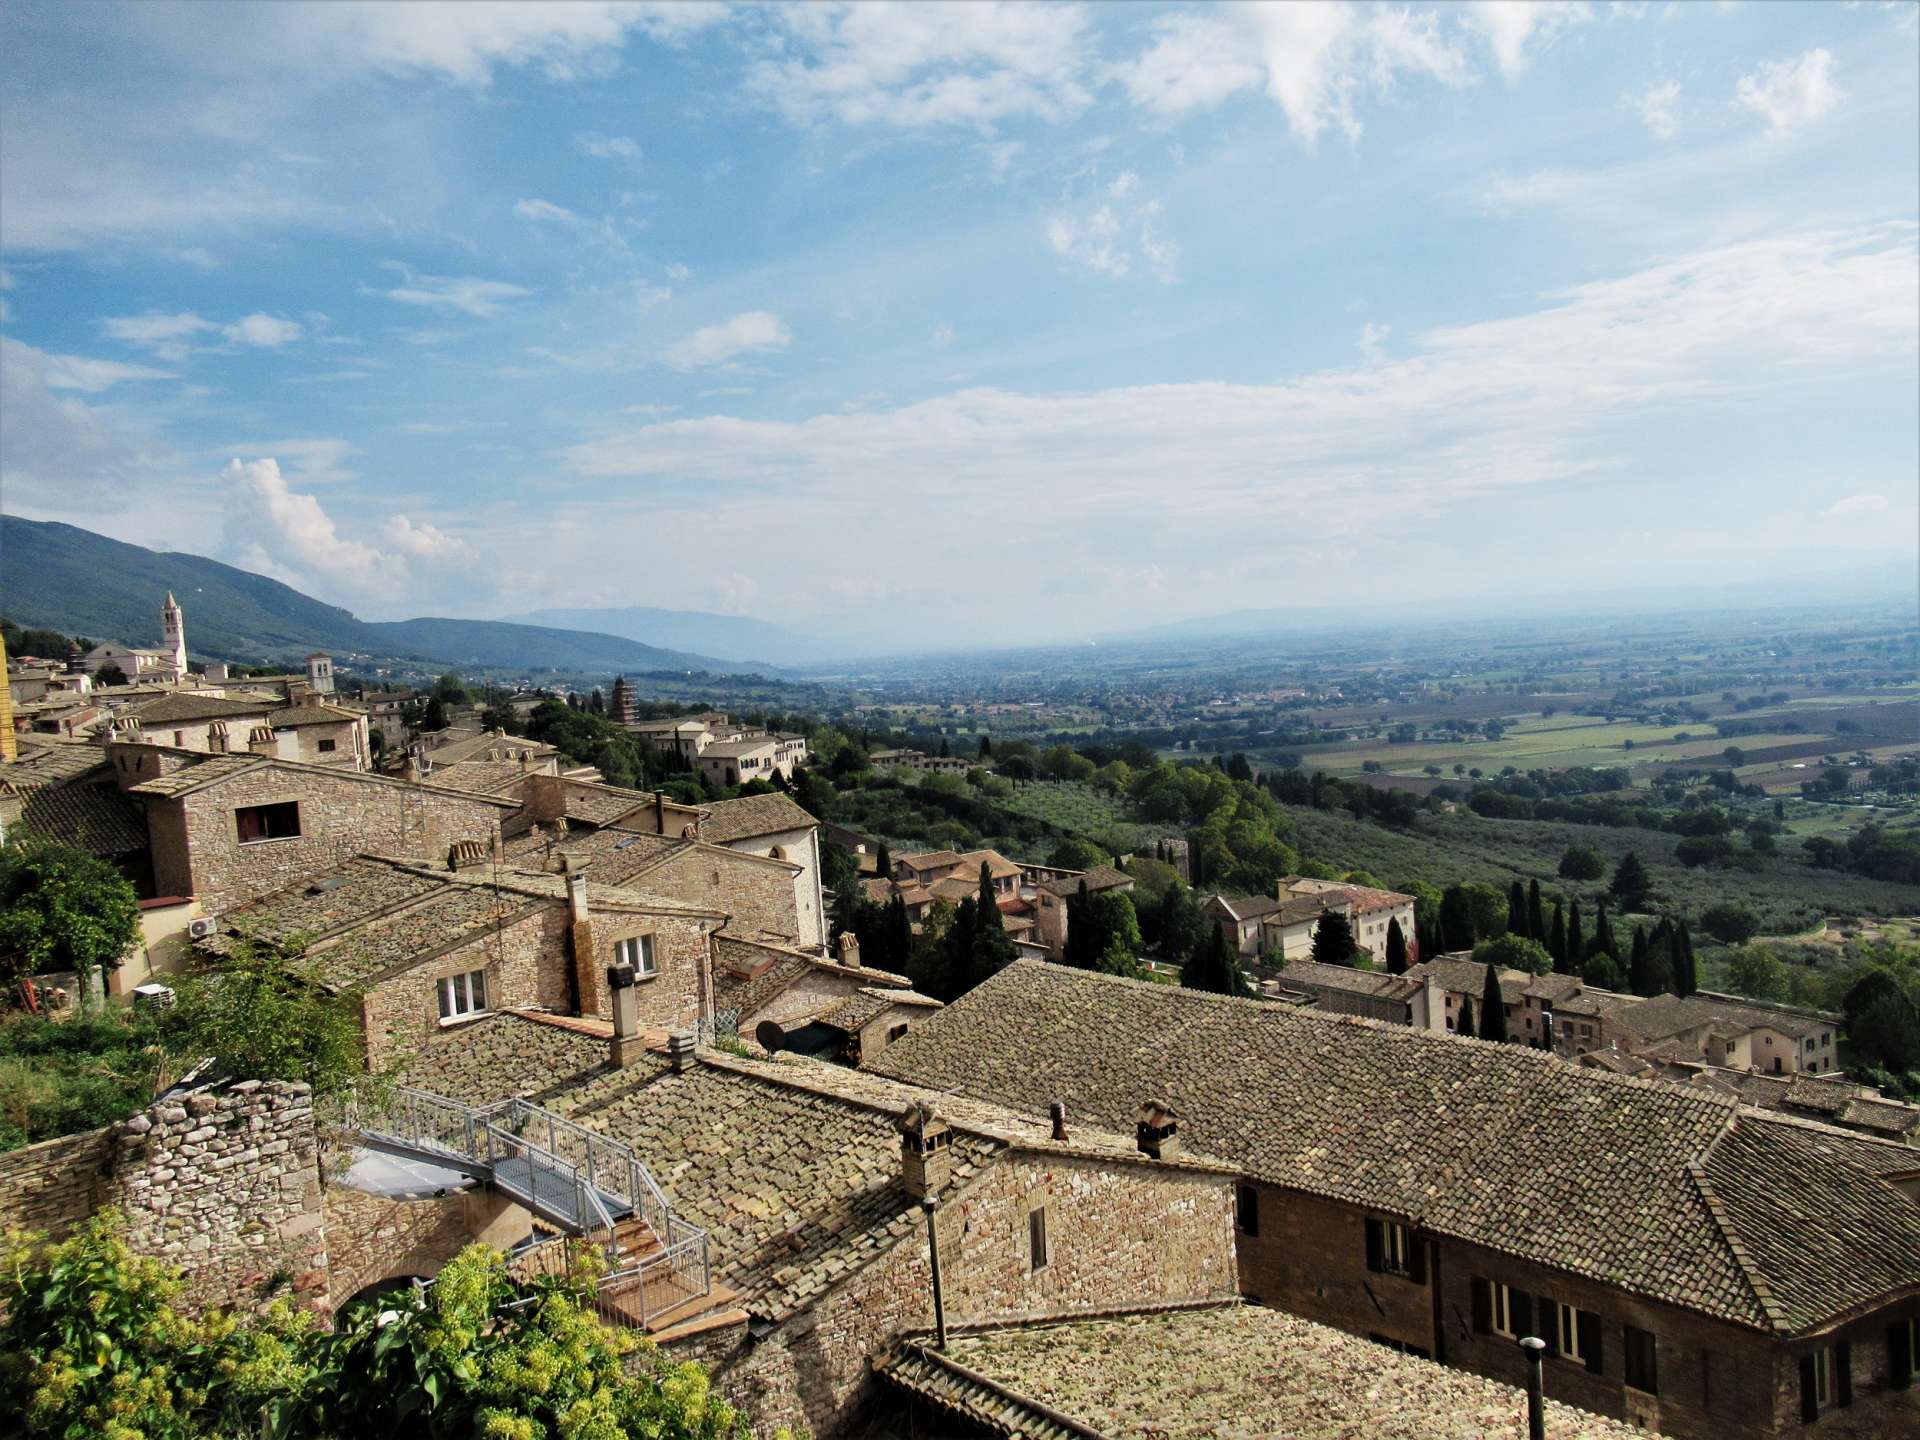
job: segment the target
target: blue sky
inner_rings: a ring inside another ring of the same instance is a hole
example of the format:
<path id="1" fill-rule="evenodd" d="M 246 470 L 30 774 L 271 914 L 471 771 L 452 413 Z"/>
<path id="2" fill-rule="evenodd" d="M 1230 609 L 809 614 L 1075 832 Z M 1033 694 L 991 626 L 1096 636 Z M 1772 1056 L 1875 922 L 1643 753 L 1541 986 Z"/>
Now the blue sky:
<path id="1" fill-rule="evenodd" d="M 0 17 L 0 482 L 7 511 L 234 560 L 375 618 L 421 613 L 500 616 L 544 606 L 645 604 L 732 612 L 938 643 L 1068 636 L 1217 611 L 1729 580 L 1920 561 L 1920 11 L 1914 4 L 1244 6 L 134 5 L 11 4 Z"/>

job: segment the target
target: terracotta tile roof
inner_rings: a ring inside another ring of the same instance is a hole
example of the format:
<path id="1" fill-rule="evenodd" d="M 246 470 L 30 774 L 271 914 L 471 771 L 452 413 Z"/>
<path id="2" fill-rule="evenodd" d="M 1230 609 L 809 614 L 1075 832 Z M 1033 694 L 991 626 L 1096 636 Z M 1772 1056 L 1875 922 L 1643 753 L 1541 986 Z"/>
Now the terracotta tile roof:
<path id="1" fill-rule="evenodd" d="M 1327 965 L 1309 960 L 1294 960 L 1286 963 L 1278 977 L 1281 984 L 1290 988 L 1306 985 L 1371 997 L 1387 996 L 1404 999 L 1420 991 L 1422 987 L 1417 978 L 1348 966 Z"/>
<path id="2" fill-rule="evenodd" d="M 234 775 L 270 763 L 263 756 L 232 754 L 210 756 L 187 764 L 175 771 L 129 787 L 128 793 L 163 798 L 172 798 Z"/>
<path id="3" fill-rule="evenodd" d="M 23 791 L 28 787 L 77 779 L 107 763 L 103 748 L 91 743 L 53 742 L 30 746 L 27 737 L 21 736 L 20 759 L 12 763 L 0 764 L 0 782 Z"/>
<path id="4" fill-rule="evenodd" d="M 704 807 L 705 817 L 700 825 L 702 838 L 712 843 L 723 844 L 780 832 L 811 829 L 817 825 L 815 818 L 786 795 L 777 793 L 718 801 Z"/>
<path id="5" fill-rule="evenodd" d="M 321 982 L 342 989 L 364 985 L 406 969 L 499 927 L 514 923 L 536 910 L 543 902 L 512 892 L 501 893 L 484 886 L 452 885 L 418 903 L 369 920 L 307 952 Z"/>
<path id="6" fill-rule="evenodd" d="M 1646 999 L 1615 1016 L 1616 1021 L 1649 1040 L 1659 1040 L 1701 1027 L 1718 1028 L 1720 1033 L 1734 1037 L 1765 1026 L 1797 1040 L 1838 1027 L 1838 1017 L 1791 1007 L 1771 1005 L 1703 992 L 1685 997 L 1666 994 Z"/>
<path id="7" fill-rule="evenodd" d="M 1294 1440 L 1481 1440 L 1526 1432 L 1525 1392 L 1489 1379 L 1437 1364 L 1277 1310 L 1255 1305 L 1217 1303 L 950 1333 L 945 1352 L 912 1340 L 894 1350 L 876 1369 L 886 1381 L 969 1423 L 968 1432 L 1033 1440 L 1208 1440 L 1217 1436 L 1284 1436 Z M 1544 1416 L 1549 1440 L 1644 1440 L 1646 1431 L 1549 1400 Z"/>
<path id="8" fill-rule="evenodd" d="M 1018 961 L 891 1045 L 873 1064 L 882 1073 L 1034 1110 L 1059 1097 L 1096 1124 L 1124 1125 L 1143 1094 L 1159 1094 L 1183 1114 L 1192 1145 L 1236 1160 L 1264 1181 L 1399 1217 L 1432 1231 L 1743 1324 L 1771 1326 L 1749 1272 L 1696 1183 L 1692 1168 L 1728 1131 L 1793 1123 L 1687 1087 L 1613 1076 L 1538 1051 L 1288 1007 L 1220 997 Z M 1850 1241 L 1876 1246 L 1909 1285 L 1920 1284 L 1920 1213 L 1832 1143 L 1820 1187 L 1849 1195 Z M 1790 1321 L 1808 1324 L 1851 1303 L 1842 1297 L 1820 1312 L 1817 1287 L 1807 1283 Z M 1789 1219 L 1777 1205 L 1742 1212 L 1755 1228 Z M 1858 1293 L 1850 1277 L 1826 1277 L 1835 1298 Z"/>
<path id="9" fill-rule="evenodd" d="M 1241 922 L 1262 919 L 1283 909 L 1283 903 L 1273 897 L 1260 895 L 1240 896 L 1216 895 L 1209 898 L 1217 902 L 1234 919 Z M 1072 884 L 1077 889 L 1077 881 Z M 1057 882 L 1064 885 L 1069 882 Z"/>
<path id="10" fill-rule="evenodd" d="M 149 843 L 145 815 L 141 806 L 110 783 L 81 783 L 33 786 L 17 799 L 9 799 L 7 825 L 98 855 L 124 855 L 145 850 Z"/>
<path id="11" fill-rule="evenodd" d="M 265 722 L 277 729 L 299 728 L 313 725 L 351 723 L 365 718 L 360 712 L 348 710 L 308 698 L 299 703 L 271 711 Z"/>
<path id="12" fill-rule="evenodd" d="M 223 936 L 243 931 L 276 943 L 300 934 L 315 940 L 349 929 L 388 911 L 425 899 L 445 888 L 441 883 L 416 871 L 370 858 L 357 858 L 228 911 L 220 917 Z"/>
<path id="13" fill-rule="evenodd" d="M 979 867 L 983 862 L 988 866 L 990 876 L 995 879 L 1020 878 L 1023 874 L 1022 867 L 995 851 L 983 849 L 962 853 L 957 857 L 962 866 L 971 874 L 977 883 Z"/>
<path id="14" fill-rule="evenodd" d="M 512 790 L 529 775 L 529 768 L 515 761 L 462 760 L 449 765 L 436 765 L 431 772 L 430 779 L 440 784 L 484 794 L 501 794 Z"/>
<path id="15" fill-rule="evenodd" d="M 1076 894 L 1083 879 L 1090 893 L 1097 893 L 1103 890 L 1131 886 L 1134 882 L 1131 876 L 1108 865 L 1096 865 L 1080 875 L 1041 882 L 1035 887 L 1063 897 Z"/>
<path id="16" fill-rule="evenodd" d="M 250 716 L 265 716 L 279 709 L 282 703 L 277 698 L 266 701 L 205 696 L 174 692 L 128 711 L 146 727 Z"/>
<path id="17" fill-rule="evenodd" d="M 903 864 L 916 871 L 947 868 L 957 865 L 961 858 L 958 853 L 948 850 L 930 852 L 906 853 L 894 857 L 896 866 Z"/>
<path id="18" fill-rule="evenodd" d="M 607 1041 L 506 1011 L 438 1032 L 407 1061 L 400 1083 L 478 1106 L 521 1095 L 540 1105 L 555 1095 L 610 1071 Z M 665 1069 L 665 1059 L 648 1053 L 638 1063 L 644 1072 Z"/>

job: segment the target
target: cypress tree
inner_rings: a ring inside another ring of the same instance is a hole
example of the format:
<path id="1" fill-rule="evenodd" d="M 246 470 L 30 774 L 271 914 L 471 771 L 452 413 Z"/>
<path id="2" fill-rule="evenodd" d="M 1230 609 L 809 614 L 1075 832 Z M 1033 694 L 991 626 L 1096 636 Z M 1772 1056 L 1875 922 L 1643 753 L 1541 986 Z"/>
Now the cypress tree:
<path id="1" fill-rule="evenodd" d="M 1217 925 L 1210 925 L 1208 936 L 1197 948 L 1181 972 L 1181 987 L 1213 993 L 1248 997 L 1252 992 L 1222 929 Z"/>
<path id="2" fill-rule="evenodd" d="M 912 955 L 913 937 L 910 920 L 902 896 L 897 893 L 892 896 L 888 909 L 887 933 L 889 940 L 889 968 L 897 973 L 904 973 Z"/>
<path id="3" fill-rule="evenodd" d="M 1677 929 L 1675 959 L 1675 969 L 1676 993 L 1686 997 L 1697 993 L 1697 968 L 1689 928 L 1683 919 Z"/>
<path id="4" fill-rule="evenodd" d="M 1479 1038 L 1491 1041 L 1506 1041 L 1508 1036 L 1503 996 L 1501 992 L 1499 967 L 1487 964 L 1480 1013 Z"/>
<path id="5" fill-rule="evenodd" d="M 1540 885 L 1537 879 L 1530 881 L 1527 904 L 1529 937 L 1545 945 L 1549 937 L 1543 911 L 1543 903 Z"/>
<path id="6" fill-rule="evenodd" d="M 1478 939 L 1471 900 L 1462 887 L 1455 884 L 1443 892 L 1440 917 L 1442 948 L 1447 951 L 1471 950 Z"/>
<path id="7" fill-rule="evenodd" d="M 1556 972 L 1568 973 L 1568 938 L 1564 912 L 1561 903 L 1556 899 L 1546 942 Z"/>
<path id="8" fill-rule="evenodd" d="M 1534 938 L 1529 927 L 1529 917 L 1525 892 L 1519 880 L 1515 879 L 1510 886 L 1508 898 L 1507 932 L 1527 938 Z"/>
<path id="9" fill-rule="evenodd" d="M 1463 997 L 1457 1022 L 1456 1033 L 1470 1037 L 1475 1036 L 1473 1002 L 1471 997 Z"/>
<path id="10" fill-rule="evenodd" d="M 882 841 L 878 843 L 876 855 L 876 874 L 881 878 L 891 880 L 893 876 L 893 865 L 889 847 L 886 842 Z"/>
<path id="11" fill-rule="evenodd" d="M 1583 974 L 1586 956 L 1586 946 L 1579 903 L 1576 896 L 1570 903 L 1566 948 L 1569 973 Z"/>
<path id="12" fill-rule="evenodd" d="M 1405 936 L 1399 921 L 1396 916 L 1390 922 L 1385 945 L 1385 962 L 1387 973 L 1395 975 L 1403 974 L 1408 969 L 1409 959 Z"/>
<path id="13" fill-rule="evenodd" d="M 1346 917 L 1333 910 L 1322 915 L 1315 928 L 1312 940 L 1312 959 L 1317 963 L 1349 967 L 1354 964 L 1356 947 L 1351 926 Z"/>
<path id="14" fill-rule="evenodd" d="M 1589 948 L 1589 952 L 1596 951 L 1604 952 L 1617 961 L 1619 957 L 1619 949 L 1608 919 L 1605 900 L 1599 902 L 1594 936 Z"/>
<path id="15" fill-rule="evenodd" d="M 1649 989 L 1648 940 L 1642 927 L 1635 925 L 1628 971 L 1629 987 L 1634 994 L 1646 997 L 1654 993 Z"/>
<path id="16" fill-rule="evenodd" d="M 1651 888 L 1651 882 L 1643 864 L 1636 853 L 1630 851 L 1618 862 L 1611 887 L 1611 894 L 1624 911 L 1634 912 L 1643 910 Z"/>

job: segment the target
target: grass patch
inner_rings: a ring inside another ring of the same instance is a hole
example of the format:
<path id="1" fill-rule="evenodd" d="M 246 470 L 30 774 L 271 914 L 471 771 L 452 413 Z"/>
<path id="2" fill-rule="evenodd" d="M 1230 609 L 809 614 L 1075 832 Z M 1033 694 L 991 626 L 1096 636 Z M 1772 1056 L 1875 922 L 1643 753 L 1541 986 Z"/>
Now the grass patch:
<path id="1" fill-rule="evenodd" d="M 0 1020 L 0 1152 L 111 1123 L 133 1114 L 150 1102 L 159 1065 L 157 1033 L 151 1021 L 127 1011 L 109 1011 L 57 1022 L 21 1013 Z"/>

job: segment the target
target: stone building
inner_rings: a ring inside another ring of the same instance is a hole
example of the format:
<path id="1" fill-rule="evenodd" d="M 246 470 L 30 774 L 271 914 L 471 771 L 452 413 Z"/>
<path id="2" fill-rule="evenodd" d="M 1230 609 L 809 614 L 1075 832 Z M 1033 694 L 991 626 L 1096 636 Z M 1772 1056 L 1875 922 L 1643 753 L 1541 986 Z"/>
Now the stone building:
<path id="1" fill-rule="evenodd" d="M 707 1309 L 653 1336 L 678 1357 L 704 1361 L 722 1392 L 745 1408 L 761 1431 L 787 1423 L 824 1435 L 841 1433 L 876 1399 L 871 1364 L 896 1336 L 932 1323 L 933 1293 L 925 1200 L 932 1200 L 946 1317 L 953 1324 L 1232 1297 L 1235 1289 L 1231 1168 L 1185 1154 L 1164 1125 L 1149 1143 L 1065 1121 L 1059 1127 L 1001 1107 L 939 1096 L 877 1077 L 802 1060 L 761 1063 L 703 1050 L 690 1064 L 646 1053 L 626 1068 L 600 1068 L 556 1086 L 537 1059 L 491 1065 L 541 1085 L 542 1105 L 626 1145 L 667 1185 L 674 1212 L 705 1231 L 714 1269 Z M 471 1073 L 457 1047 L 441 1046 L 416 1065 L 417 1082 L 444 1093 Z"/>
<path id="2" fill-rule="evenodd" d="M 1265 983 L 1263 991 L 1283 1000 L 1297 995 L 1326 1013 L 1358 1016 L 1422 1029 L 1441 1030 L 1445 1028 L 1443 993 L 1432 976 L 1392 975 L 1381 971 L 1317 963 L 1308 958 L 1287 962 L 1274 980 Z"/>
<path id="3" fill-rule="evenodd" d="M 1097 1125 L 1123 1123 L 1138 1093 L 1155 1093 L 1185 1115 L 1190 1144 L 1246 1166 L 1237 1212 L 1241 1290 L 1268 1304 L 1513 1384 L 1524 1378 L 1513 1336 L 1536 1332 L 1553 1348 L 1545 1383 L 1554 1399 L 1687 1437 L 1819 1434 L 1826 1415 L 1843 1409 L 1891 1432 L 1917 1424 L 1908 1381 L 1920 1308 L 1920 1176 L 1908 1147 L 1759 1110 L 1696 1088 L 1610 1076 L 1540 1051 L 1020 962 L 929 1018 L 873 1062 L 881 1074 L 1025 1110 L 1059 1099 Z"/>

